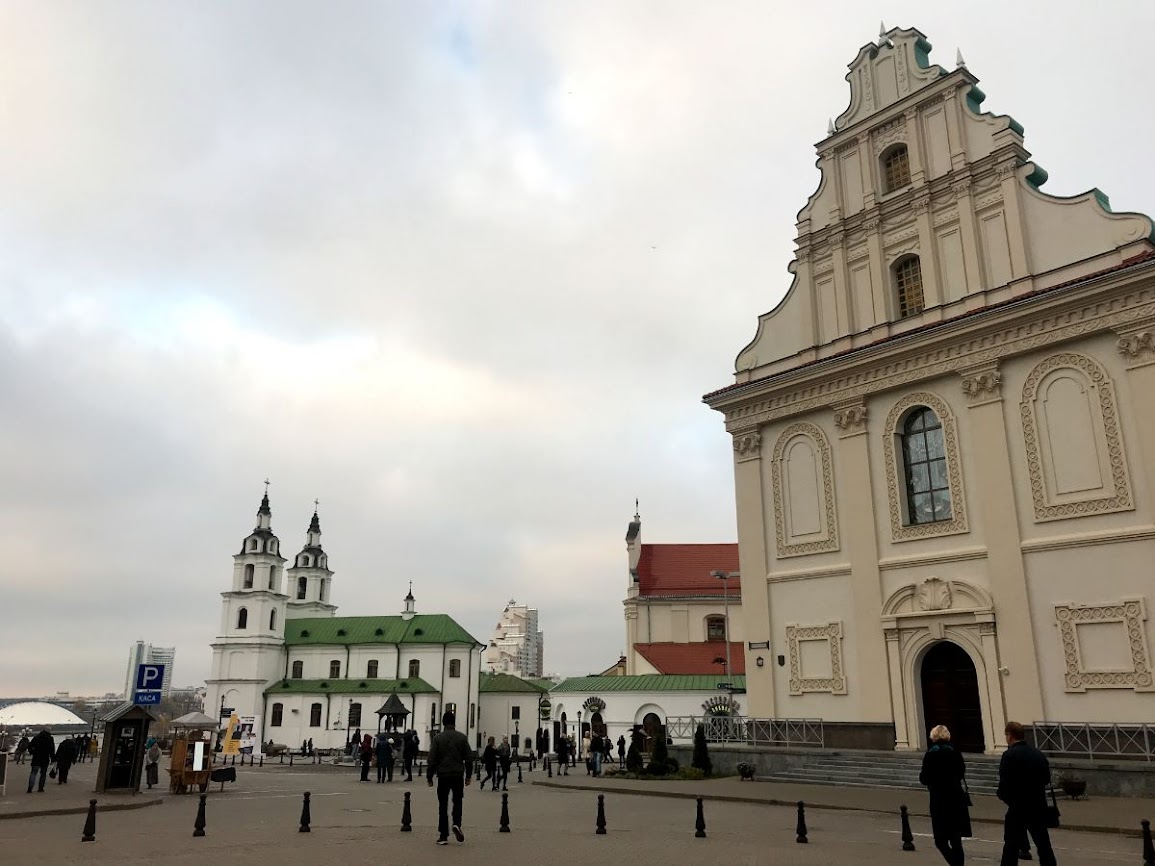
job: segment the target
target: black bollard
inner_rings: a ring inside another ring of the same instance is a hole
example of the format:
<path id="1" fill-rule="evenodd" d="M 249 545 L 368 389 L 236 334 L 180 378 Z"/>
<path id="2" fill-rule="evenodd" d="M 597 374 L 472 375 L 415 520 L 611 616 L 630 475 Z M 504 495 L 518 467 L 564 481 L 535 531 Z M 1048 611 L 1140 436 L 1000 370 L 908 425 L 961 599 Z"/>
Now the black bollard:
<path id="1" fill-rule="evenodd" d="M 523 782 L 521 762 L 519 760 L 518 765 L 518 776 L 517 780 L 519 784 Z"/>
<path id="2" fill-rule="evenodd" d="M 290 753 L 289 758 L 290 758 L 289 765 L 293 767 L 293 755 L 294 754 Z"/>
<path id="3" fill-rule="evenodd" d="M 553 778 L 552 767 L 552 763 L 547 756 L 545 763 L 546 763 L 547 777 L 549 778 Z"/>
<path id="4" fill-rule="evenodd" d="M 411 794 L 408 790 L 404 794 L 404 801 L 401 825 L 401 832 L 412 832 L 412 821 L 410 800 Z"/>
<path id="5" fill-rule="evenodd" d="M 310 827 L 311 820 L 310 801 L 310 791 L 305 791 L 303 797 L 303 803 L 300 822 L 299 832 L 304 833 L 311 832 Z"/>
<path id="6" fill-rule="evenodd" d="M 604 807 L 604 795 L 598 794 L 598 804 L 596 824 L 596 828 L 595 835 L 606 835 L 606 823 Z"/>
<path id="7" fill-rule="evenodd" d="M 902 851 L 912 851 L 916 850 L 910 825 L 907 806 L 904 805 L 900 806 Z"/>
<path id="8" fill-rule="evenodd" d="M 797 811 L 796 842 L 802 844 L 808 843 L 808 835 L 805 820 L 805 809 L 803 801 L 797 801 Z"/>
<path id="9" fill-rule="evenodd" d="M 502 833 L 510 833 L 508 805 L 508 794 L 503 792 L 499 832 Z"/>
<path id="10" fill-rule="evenodd" d="M 95 841 L 96 819 L 96 807 L 97 801 L 91 798 L 87 816 L 83 830 L 82 842 L 88 842 Z"/>
<path id="11" fill-rule="evenodd" d="M 703 802 L 703 798 L 699 797 L 697 799 L 695 829 L 696 827 L 695 838 L 706 838 Z"/>
<path id="12" fill-rule="evenodd" d="M 259 765 L 262 769 L 263 768 L 264 760 L 264 754 L 262 753 L 260 757 L 260 761 Z"/>
<path id="13" fill-rule="evenodd" d="M 282 752 L 279 756 L 279 763 L 283 765 L 284 761 L 284 753 Z"/>
<path id="14" fill-rule="evenodd" d="M 1143 851 L 1143 860 L 1144 866 L 1150 866 L 1155 863 L 1155 844 L 1153 844 L 1151 829 L 1149 820 L 1141 820 L 1142 831 Z"/>
<path id="15" fill-rule="evenodd" d="M 206 805 L 206 794 L 200 794 L 198 810 L 194 825 L 193 837 L 201 837 L 205 836 L 206 817 L 205 813 Z"/>

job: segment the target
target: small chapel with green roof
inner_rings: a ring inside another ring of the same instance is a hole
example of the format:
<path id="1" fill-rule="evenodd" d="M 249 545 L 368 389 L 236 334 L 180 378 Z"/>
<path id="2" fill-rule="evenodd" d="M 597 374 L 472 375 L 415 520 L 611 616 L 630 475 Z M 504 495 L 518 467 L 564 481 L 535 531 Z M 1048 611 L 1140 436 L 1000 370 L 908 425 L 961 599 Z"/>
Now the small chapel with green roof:
<path id="1" fill-rule="evenodd" d="M 296 746 L 309 739 L 317 749 L 342 748 L 354 731 L 416 730 L 425 745 L 440 726 L 441 714 L 448 709 L 456 711 L 458 728 L 473 740 L 477 729 L 481 658 L 484 646 L 447 614 L 418 614 L 411 586 L 397 615 L 339 617 L 331 600 L 332 571 L 322 546 L 319 516 L 314 511 L 303 546 L 288 569 L 271 525 L 271 510 L 267 491 L 258 508 L 256 525 L 234 556 L 232 584 L 222 595 L 222 611 L 207 688 L 206 710 L 255 718 L 257 741 Z"/>

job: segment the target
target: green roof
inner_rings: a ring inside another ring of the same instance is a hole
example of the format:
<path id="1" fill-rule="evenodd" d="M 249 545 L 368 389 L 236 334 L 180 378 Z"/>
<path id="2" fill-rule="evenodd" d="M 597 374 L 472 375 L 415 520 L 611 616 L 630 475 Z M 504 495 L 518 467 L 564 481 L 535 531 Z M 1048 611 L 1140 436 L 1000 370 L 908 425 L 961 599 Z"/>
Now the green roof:
<path id="1" fill-rule="evenodd" d="M 537 686 L 546 691 L 553 689 L 558 684 L 557 680 L 545 678 L 528 678 L 526 681 Z"/>
<path id="2" fill-rule="evenodd" d="M 407 621 L 400 616 L 314 618 L 288 619 L 285 623 L 285 642 L 286 646 L 309 645 L 393 644 L 465 644 L 480 645 L 478 641 L 446 614 L 416 615 Z"/>
<path id="3" fill-rule="evenodd" d="M 727 681 L 723 676 L 683 675 L 636 675 L 632 676 L 592 676 L 567 678 L 553 688 L 552 692 L 588 693 L 626 691 L 649 692 L 676 691 L 693 691 L 712 692 L 727 691 L 718 684 L 728 681 L 735 690 L 745 690 L 746 680 L 744 675 L 731 675 Z"/>
<path id="4" fill-rule="evenodd" d="M 547 689 L 533 681 L 520 678 L 510 674 L 500 673 L 487 673 L 483 672 L 480 677 L 479 684 L 479 692 L 484 693 L 544 693 Z"/>
<path id="5" fill-rule="evenodd" d="M 426 694 L 438 692 L 433 686 L 419 678 L 402 679 L 342 679 L 320 680 L 294 679 L 281 680 L 265 688 L 265 695 L 286 694 L 387 694 L 395 692 L 399 694 Z"/>

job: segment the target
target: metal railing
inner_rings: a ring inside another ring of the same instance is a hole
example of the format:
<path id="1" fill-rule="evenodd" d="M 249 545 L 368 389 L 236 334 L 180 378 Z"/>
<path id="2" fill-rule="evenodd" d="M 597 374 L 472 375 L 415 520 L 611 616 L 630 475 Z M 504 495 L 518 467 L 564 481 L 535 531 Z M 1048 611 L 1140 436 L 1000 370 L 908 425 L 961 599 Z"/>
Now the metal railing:
<path id="1" fill-rule="evenodd" d="M 1155 761 L 1155 725 L 1143 724 L 1106 724 L 1036 721 L 1027 728 L 1028 739 L 1040 750 L 1051 755 L 1090 759 L 1107 758 Z"/>
<path id="2" fill-rule="evenodd" d="M 732 743 L 737 745 L 824 748 L 823 720 L 819 719 L 763 719 L 735 716 L 716 716 L 706 715 L 700 717 L 692 716 L 668 717 L 666 721 L 666 735 L 676 742 L 692 742 L 698 726 L 703 725 L 707 742 Z"/>

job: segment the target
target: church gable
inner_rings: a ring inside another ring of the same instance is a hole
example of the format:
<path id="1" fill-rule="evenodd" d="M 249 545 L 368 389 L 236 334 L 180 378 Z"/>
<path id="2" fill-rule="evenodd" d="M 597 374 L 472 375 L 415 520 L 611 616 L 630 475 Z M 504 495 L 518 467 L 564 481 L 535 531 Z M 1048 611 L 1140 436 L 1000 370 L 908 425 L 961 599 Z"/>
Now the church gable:
<path id="1" fill-rule="evenodd" d="M 817 146 L 820 184 L 797 217 L 797 256 L 788 268 L 795 278 L 779 307 L 760 317 L 756 338 L 737 356 L 737 381 L 744 382 L 906 333 L 913 329 L 1109 268 L 1151 248 L 1153 222 L 1142 214 L 1111 213 L 1106 196 L 1097 190 L 1062 199 L 1041 191 L 1047 175 L 1024 147 L 1022 126 L 1008 116 L 981 112 L 985 97 L 960 56 L 953 72 L 929 63 L 930 43 L 916 30 L 893 29 L 860 51 L 850 68 L 851 102 Z"/>

